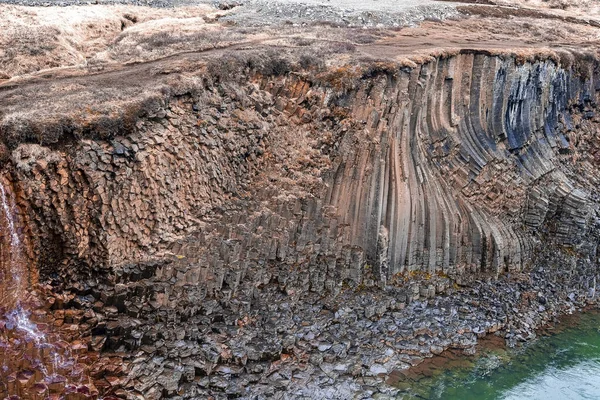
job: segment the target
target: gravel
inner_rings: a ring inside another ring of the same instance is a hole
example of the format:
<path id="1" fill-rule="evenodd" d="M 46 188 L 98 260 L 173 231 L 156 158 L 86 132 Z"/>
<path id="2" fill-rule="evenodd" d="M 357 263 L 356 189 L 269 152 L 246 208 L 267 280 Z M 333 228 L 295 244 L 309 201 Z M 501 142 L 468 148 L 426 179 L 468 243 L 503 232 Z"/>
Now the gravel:
<path id="1" fill-rule="evenodd" d="M 328 24 L 342 26 L 389 27 L 413 26 L 425 20 L 441 20 L 458 15 L 454 4 L 430 0 L 324 0 L 177 0 L 0 0 L 0 3 L 29 6 L 82 6 L 96 4 L 109 5 L 118 4 L 164 8 L 210 4 L 219 9 L 231 11 L 221 20 L 238 25 L 247 26 L 259 26 L 283 24 L 300 26 L 315 24 Z"/>
<path id="2" fill-rule="evenodd" d="M 458 15 L 455 7 L 451 4 L 428 0 L 423 1 L 405 0 L 396 1 L 392 0 L 365 1 L 353 0 L 346 1 L 340 0 L 321 1 L 317 0 L 288 0 L 282 1 L 260 0 L 246 0 L 241 7 L 223 19 L 242 25 L 252 25 L 256 26 L 283 23 L 293 25 L 306 25 L 321 23 L 343 26 L 390 27 L 412 26 L 419 23 L 426 19 L 433 20 L 441 20 Z"/>

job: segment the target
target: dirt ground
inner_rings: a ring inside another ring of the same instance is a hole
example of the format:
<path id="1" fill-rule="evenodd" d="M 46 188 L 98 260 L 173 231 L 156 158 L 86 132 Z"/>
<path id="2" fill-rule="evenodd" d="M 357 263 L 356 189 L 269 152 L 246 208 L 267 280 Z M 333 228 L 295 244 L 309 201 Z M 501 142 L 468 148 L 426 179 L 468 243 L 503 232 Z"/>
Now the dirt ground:
<path id="1" fill-rule="evenodd" d="M 408 65 L 438 54 L 477 49 L 499 54 L 510 53 L 526 60 L 541 55 L 561 60 L 561 49 L 597 51 L 600 43 L 600 14 L 595 11 L 585 0 L 575 4 L 581 7 L 552 8 L 549 2 L 512 2 L 511 7 L 475 4 L 444 5 L 456 8 L 456 15 L 443 19 L 428 18 L 417 25 L 402 26 L 358 27 L 311 21 L 300 25 L 277 19 L 267 26 L 245 25 L 236 15 L 250 12 L 242 6 L 214 6 L 206 4 L 166 9 L 125 5 L 101 5 L 69 7 L 31 7 L 0 5 L 0 124 L 14 126 L 29 118 L 56 118 L 92 107 L 100 113 L 159 94 L 165 87 L 182 86 L 201 77 L 206 65 L 225 56 L 264 52 L 288 57 L 294 69 L 312 67 L 327 68 L 358 62 L 398 62 Z M 371 3 L 379 3 L 377 7 L 391 7 L 392 2 L 355 2 L 357 7 L 369 8 Z M 293 0 L 294 3 L 318 3 L 317 0 Z M 411 2 L 401 2 L 398 7 L 406 7 Z"/>

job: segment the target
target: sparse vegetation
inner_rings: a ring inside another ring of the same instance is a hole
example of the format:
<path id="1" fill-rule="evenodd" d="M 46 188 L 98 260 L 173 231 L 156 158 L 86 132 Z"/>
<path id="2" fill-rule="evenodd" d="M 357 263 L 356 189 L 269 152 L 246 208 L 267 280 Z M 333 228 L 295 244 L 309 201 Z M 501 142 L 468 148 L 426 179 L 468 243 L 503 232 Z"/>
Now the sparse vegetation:
<path id="1" fill-rule="evenodd" d="M 297 69 L 294 65 L 294 57 L 286 53 L 270 49 L 261 54 L 254 52 L 229 52 L 217 58 L 210 58 L 207 64 L 207 71 L 209 76 L 217 80 L 229 80 L 242 79 L 249 74 L 256 73 L 267 76 L 280 76 Z M 298 59 L 298 66 L 303 68 L 309 67 L 311 62 L 316 61 L 310 56 L 305 54 Z"/>

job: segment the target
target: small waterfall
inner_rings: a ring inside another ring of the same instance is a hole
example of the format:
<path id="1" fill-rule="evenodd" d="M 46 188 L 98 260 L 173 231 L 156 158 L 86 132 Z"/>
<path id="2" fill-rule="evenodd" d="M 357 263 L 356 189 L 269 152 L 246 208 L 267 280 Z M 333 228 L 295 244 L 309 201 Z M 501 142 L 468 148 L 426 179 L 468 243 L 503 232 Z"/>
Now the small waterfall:
<path id="1" fill-rule="evenodd" d="M 29 324 L 26 323 L 25 302 L 30 299 L 28 290 L 33 284 L 28 265 L 28 261 L 23 246 L 22 233 L 18 232 L 19 220 L 18 208 L 12 191 L 6 189 L 11 187 L 7 182 L 0 180 L 0 198 L 1 208 L 0 225 L 2 236 L 0 258 L 0 299 L 4 312 L 8 316 L 14 315 L 15 321 L 24 325 L 17 325 L 18 328 L 36 337 L 36 341 L 40 339 Z M 11 317 L 7 317 L 8 321 L 12 321 Z"/>
<path id="2" fill-rule="evenodd" d="M 19 308 L 19 300 L 23 298 L 29 284 L 29 275 L 27 265 L 24 257 L 21 238 L 17 228 L 17 209 L 16 202 L 11 192 L 7 192 L 7 186 L 5 182 L 0 182 L 0 199 L 2 211 L 2 219 L 0 225 L 2 228 L 2 255 L 0 275 L 0 299 L 4 307 L 13 308 Z"/>
<path id="3" fill-rule="evenodd" d="M 0 178 L 0 328 L 0 398 L 17 399 L 44 399 L 48 398 L 85 399 L 98 397 L 91 393 L 85 366 L 78 363 L 78 357 L 71 351 L 71 346 L 49 328 L 52 321 L 47 312 L 37 312 L 40 304 L 34 295 L 35 275 L 31 270 L 29 258 L 27 254 L 27 238 L 20 229 L 23 225 L 13 190 L 7 180 Z"/>

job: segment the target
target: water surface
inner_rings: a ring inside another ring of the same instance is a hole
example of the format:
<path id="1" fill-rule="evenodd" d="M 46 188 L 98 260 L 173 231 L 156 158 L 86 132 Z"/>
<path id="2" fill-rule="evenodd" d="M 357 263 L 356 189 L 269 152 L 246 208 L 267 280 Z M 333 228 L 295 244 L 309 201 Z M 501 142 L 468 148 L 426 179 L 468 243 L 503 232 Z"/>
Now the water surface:
<path id="1" fill-rule="evenodd" d="M 402 379 L 396 384 L 404 390 L 401 399 L 484 400 L 489 399 L 575 400 L 584 399 L 600 399 L 600 313 L 588 312 L 575 317 L 569 318 L 555 328 L 556 333 L 540 338 L 520 349 L 506 349 L 496 346 L 488 346 L 480 351 L 480 354 L 472 358 L 456 357 L 450 354 L 440 361 L 429 361 L 429 366 L 423 369 L 421 376 L 410 376 Z"/>

